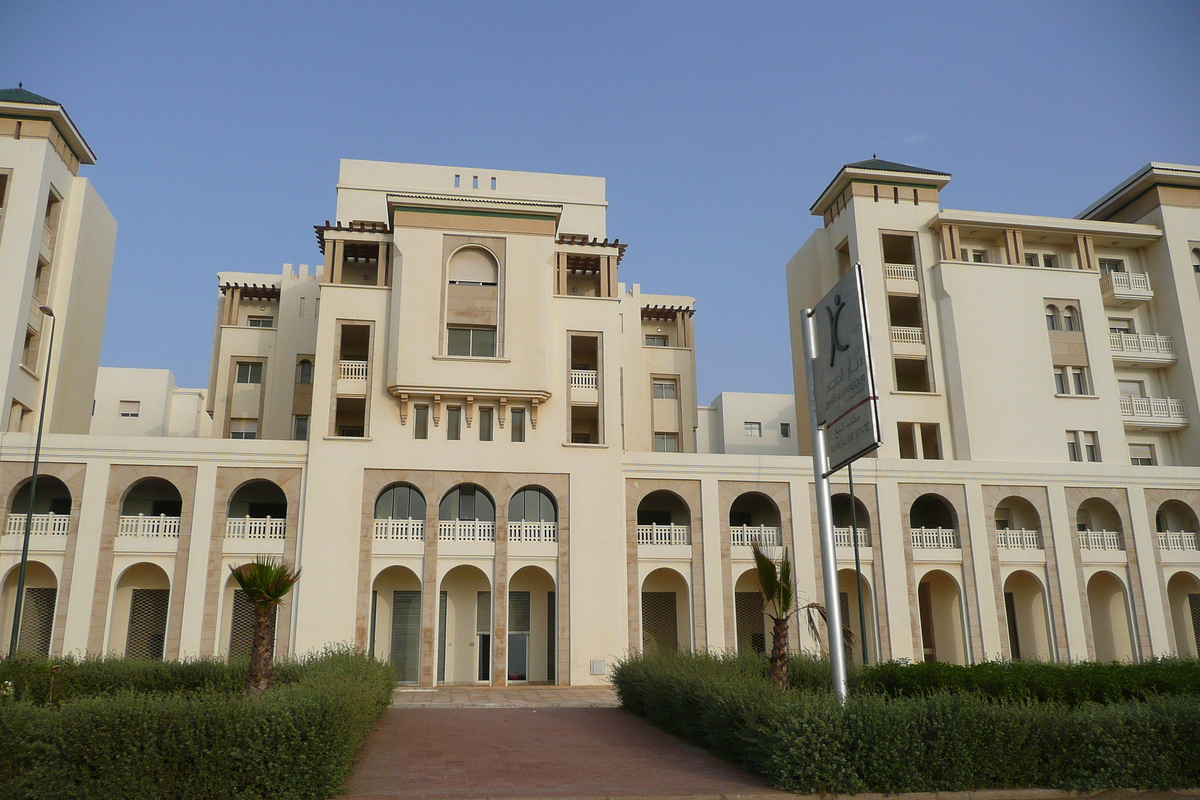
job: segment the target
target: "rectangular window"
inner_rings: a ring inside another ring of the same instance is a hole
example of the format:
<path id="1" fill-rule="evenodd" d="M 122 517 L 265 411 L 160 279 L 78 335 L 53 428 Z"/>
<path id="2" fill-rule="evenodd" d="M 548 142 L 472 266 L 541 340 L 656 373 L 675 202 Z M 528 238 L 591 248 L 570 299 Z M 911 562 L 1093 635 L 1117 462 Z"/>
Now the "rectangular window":
<path id="1" fill-rule="evenodd" d="M 1075 394 L 1080 395 L 1085 395 L 1090 393 L 1087 378 L 1086 371 L 1082 368 L 1073 368 L 1072 373 L 1073 384 Z"/>
<path id="2" fill-rule="evenodd" d="M 230 424 L 230 438 L 235 439 L 250 440 L 257 439 L 258 425 L 258 419 L 231 419 Z"/>
<path id="3" fill-rule="evenodd" d="M 761 438 L 762 436 L 762 426 L 761 422 L 751 421 L 744 421 L 744 435 L 748 437 Z"/>
<path id="4" fill-rule="evenodd" d="M 1109 318 L 1108 322 L 1110 333 L 1119 334 L 1133 334 L 1135 331 L 1132 319 L 1118 318 Z"/>
<path id="5" fill-rule="evenodd" d="M 969 250 L 966 248 L 961 248 L 960 253 L 960 260 L 965 262 L 982 263 L 987 263 L 987 250 L 973 248 Z"/>
<path id="6" fill-rule="evenodd" d="M 139 417 L 140 411 L 140 401 L 119 401 L 119 416 L 125 418 L 135 418 Z"/>
<path id="7" fill-rule="evenodd" d="M 678 437 L 678 433 L 654 433 L 654 452 L 667 452 L 674 453 L 679 452 Z"/>
<path id="8" fill-rule="evenodd" d="M 479 433 L 480 441 L 493 441 L 493 407 L 481 407 L 479 410 Z"/>
<path id="9" fill-rule="evenodd" d="M 236 383 L 243 384 L 262 384 L 262 370 L 263 364 L 259 362 L 238 362 L 236 372 Z"/>
<path id="10" fill-rule="evenodd" d="M 461 440 L 461 407 L 454 406 L 447 408 L 447 440 Z"/>
<path id="11" fill-rule="evenodd" d="M 247 321 L 248 327 L 257 328 L 274 328 L 274 318 L 270 316 L 250 316 Z"/>
<path id="12" fill-rule="evenodd" d="M 1035 267 L 1039 266 L 1038 255 L 1034 253 L 1025 253 L 1025 264 L 1028 266 Z"/>
<path id="13" fill-rule="evenodd" d="M 425 405 L 417 405 L 414 409 L 414 439 L 428 439 L 429 406 Z"/>
<path id="14" fill-rule="evenodd" d="M 448 329 L 447 346 L 447 354 L 457 356 L 496 357 L 496 329 L 492 327 L 471 328 L 451 327 Z"/>
<path id="15" fill-rule="evenodd" d="M 583 433 L 573 432 L 571 435 L 571 443 L 576 444 L 591 444 L 591 438 L 590 434 L 585 432 Z"/>
<path id="16" fill-rule="evenodd" d="M 511 442 L 525 442 L 525 409 L 521 408 L 513 408 L 511 411 Z"/>
<path id="17" fill-rule="evenodd" d="M 1097 434 L 1094 432 L 1082 432 L 1082 437 L 1086 459 L 1089 462 L 1098 462 L 1101 460 L 1098 445 Z"/>
<path id="18" fill-rule="evenodd" d="M 1155 466 L 1155 462 L 1154 449 L 1153 445 L 1145 444 L 1130 444 L 1129 448 L 1131 464 L 1137 466 Z"/>
<path id="19" fill-rule="evenodd" d="M 1057 256 L 1050 254 L 1042 254 L 1042 265 L 1046 268 L 1058 268 L 1058 263 Z"/>
<path id="20" fill-rule="evenodd" d="M 1126 272 L 1125 262 L 1120 259 L 1098 259 L 1098 265 L 1100 270 L 1103 275 L 1108 275 L 1114 272 Z"/>
<path id="21" fill-rule="evenodd" d="M 1067 451 L 1069 460 L 1073 462 L 1077 462 L 1081 461 L 1080 453 L 1078 443 L 1076 439 L 1075 432 L 1067 432 Z"/>
<path id="22" fill-rule="evenodd" d="M 1142 398 L 1146 396 L 1145 391 L 1145 382 L 1136 380 L 1118 380 L 1119 394 L 1123 397 L 1137 397 Z"/>
<path id="23" fill-rule="evenodd" d="M 653 380 L 653 397 L 657 399 L 677 399 L 677 385 L 675 381 L 667 380 Z"/>
<path id="24" fill-rule="evenodd" d="M 1055 369 L 1056 394 L 1063 395 L 1068 394 L 1067 367 L 1059 367 Z"/>
<path id="25" fill-rule="evenodd" d="M 790 423 L 780 423 L 780 438 L 791 438 L 791 430 Z"/>
<path id="26" fill-rule="evenodd" d="M 665 335 L 646 334 L 645 339 L 645 346 L 654 347 L 665 347 L 669 346 L 669 337 Z"/>
<path id="27" fill-rule="evenodd" d="M 294 417 L 294 427 L 293 436 L 294 440 L 307 440 L 309 429 L 309 417 L 298 415 Z"/>

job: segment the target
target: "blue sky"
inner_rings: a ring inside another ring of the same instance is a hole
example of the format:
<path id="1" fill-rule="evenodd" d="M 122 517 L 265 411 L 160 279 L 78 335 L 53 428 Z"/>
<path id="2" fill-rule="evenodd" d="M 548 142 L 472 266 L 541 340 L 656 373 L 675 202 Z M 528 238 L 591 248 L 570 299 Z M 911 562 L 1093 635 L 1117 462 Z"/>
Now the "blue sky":
<path id="1" fill-rule="evenodd" d="M 723 391 L 792 391 L 783 265 L 818 223 L 807 208 L 843 163 L 878 157 L 951 172 L 956 177 L 942 195 L 947 207 L 1071 216 L 1149 160 L 1200 163 L 1200 11 L 1195 3 L 535 3 L 5 3 L 0 13 L 0 85 L 25 87 L 63 103 L 99 157 L 86 169 L 120 224 L 102 361 L 107 366 L 172 367 L 183 386 L 207 382 L 218 270 L 277 272 L 281 264 L 319 261 L 311 226 L 333 216 L 338 159 L 346 157 L 606 176 L 610 234 L 630 243 L 620 277 L 652 291 L 696 296 L 701 400 Z"/>

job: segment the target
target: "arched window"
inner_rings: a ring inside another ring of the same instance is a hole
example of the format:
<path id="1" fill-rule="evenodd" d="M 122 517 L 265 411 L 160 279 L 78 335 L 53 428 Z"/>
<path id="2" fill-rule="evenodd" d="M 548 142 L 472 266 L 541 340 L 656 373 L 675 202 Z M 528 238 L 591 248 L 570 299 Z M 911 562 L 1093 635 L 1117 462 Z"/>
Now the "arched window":
<path id="1" fill-rule="evenodd" d="M 448 265 L 448 281 L 452 284 L 469 284 L 496 285 L 498 276 L 498 265 L 494 257 L 486 250 L 476 247 L 467 247 L 458 251 L 451 256 Z"/>
<path id="2" fill-rule="evenodd" d="M 1195 272 L 1200 273 L 1200 247 L 1191 249 L 1191 258 L 1193 267 Z"/>
<path id="3" fill-rule="evenodd" d="M 557 522 L 557 511 L 554 499 L 547 491 L 539 487 L 526 487 L 515 493 L 510 504 L 508 519 L 516 521 L 541 522 Z"/>
<path id="4" fill-rule="evenodd" d="M 1048 330 L 1052 331 L 1061 330 L 1059 311 L 1057 307 L 1053 305 L 1046 305 L 1046 322 Z"/>
<path id="5" fill-rule="evenodd" d="M 439 506 L 439 519 L 444 521 L 455 520 L 469 520 L 495 522 L 495 503 L 486 491 L 474 484 L 462 484 L 452 489 L 443 497 Z"/>
<path id="6" fill-rule="evenodd" d="M 312 384 L 313 380 L 313 362 L 307 359 L 303 359 L 298 362 L 296 383 L 304 385 Z"/>
<path id="7" fill-rule="evenodd" d="M 424 520 L 426 515 L 426 502 L 420 491 L 411 485 L 403 483 L 397 483 L 389 486 L 380 493 L 375 504 L 374 519 L 399 519 Z"/>
<path id="8" fill-rule="evenodd" d="M 1081 331 L 1082 328 L 1078 311 L 1074 306 L 1069 305 L 1064 308 L 1062 316 L 1063 326 L 1063 331 Z"/>
<path id="9" fill-rule="evenodd" d="M 287 514 L 287 497 L 281 488 L 270 480 L 258 479 L 244 484 L 234 493 L 229 502 L 228 513 L 229 518 L 265 518 L 284 519 Z"/>

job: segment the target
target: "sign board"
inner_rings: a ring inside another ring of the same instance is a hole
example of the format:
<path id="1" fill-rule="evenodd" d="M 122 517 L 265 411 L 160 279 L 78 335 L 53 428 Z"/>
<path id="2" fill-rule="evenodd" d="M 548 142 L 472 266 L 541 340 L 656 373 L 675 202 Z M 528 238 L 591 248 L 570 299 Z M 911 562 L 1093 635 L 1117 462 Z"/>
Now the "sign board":
<path id="1" fill-rule="evenodd" d="M 881 443 L 878 403 L 867 321 L 867 311 L 861 264 L 856 264 L 816 306 L 814 323 L 817 333 L 817 357 L 814 364 L 814 386 L 818 424 L 824 426 L 828 454 L 826 476 L 878 448 Z"/>

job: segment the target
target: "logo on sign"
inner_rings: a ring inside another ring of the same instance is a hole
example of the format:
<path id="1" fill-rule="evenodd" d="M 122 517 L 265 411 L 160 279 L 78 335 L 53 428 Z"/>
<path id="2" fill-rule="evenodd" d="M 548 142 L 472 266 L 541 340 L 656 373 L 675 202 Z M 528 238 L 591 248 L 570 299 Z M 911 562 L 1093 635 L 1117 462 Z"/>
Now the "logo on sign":
<path id="1" fill-rule="evenodd" d="M 842 312 L 846 305 L 839 294 L 834 297 L 833 305 L 826 305 L 825 309 L 829 317 L 831 346 L 830 351 L 830 368 L 835 366 L 837 353 L 849 349 L 849 345 L 841 342 L 838 330 L 838 326 Z M 832 308 L 836 304 L 836 312 Z"/>

